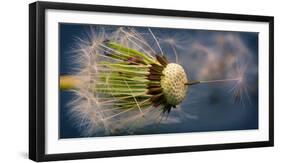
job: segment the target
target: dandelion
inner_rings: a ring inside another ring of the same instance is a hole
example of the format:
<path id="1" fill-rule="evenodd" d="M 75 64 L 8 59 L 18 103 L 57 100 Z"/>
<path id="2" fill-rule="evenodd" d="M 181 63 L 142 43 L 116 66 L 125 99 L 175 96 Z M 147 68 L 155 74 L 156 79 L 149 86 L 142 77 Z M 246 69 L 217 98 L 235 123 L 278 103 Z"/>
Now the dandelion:
<path id="1" fill-rule="evenodd" d="M 74 60 L 81 66 L 74 75 L 64 76 L 60 77 L 60 89 L 73 91 L 76 95 L 76 99 L 71 102 L 71 112 L 77 120 L 77 124 L 83 128 L 83 132 L 87 135 L 94 135 L 99 134 L 108 135 L 133 132 L 136 128 L 160 121 L 164 115 L 167 115 L 185 99 L 190 86 L 198 83 L 227 82 L 234 81 L 238 83 L 241 82 L 241 78 L 206 81 L 190 81 L 184 69 L 180 64 L 170 62 L 166 57 L 157 39 L 152 30 L 148 27 L 148 32 L 156 45 L 158 49 L 156 50 L 137 32 L 132 28 L 126 28 L 122 27 L 117 30 L 109 34 L 101 30 L 98 33 L 92 34 L 89 40 L 79 39 L 78 47 L 74 48 L 77 55 Z M 172 46 L 174 53 L 177 54 L 173 44 Z"/>

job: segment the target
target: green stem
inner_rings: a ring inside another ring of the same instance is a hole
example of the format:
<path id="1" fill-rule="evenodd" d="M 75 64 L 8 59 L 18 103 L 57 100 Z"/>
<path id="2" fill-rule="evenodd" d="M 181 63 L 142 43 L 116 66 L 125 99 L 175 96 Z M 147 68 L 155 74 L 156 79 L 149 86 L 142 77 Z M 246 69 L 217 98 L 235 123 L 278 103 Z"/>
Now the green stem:
<path id="1" fill-rule="evenodd" d="M 62 75 L 64 76 L 60 76 L 60 89 L 63 90 L 69 90 L 78 88 L 81 83 L 82 83 L 80 79 L 77 77 L 69 75 Z"/>

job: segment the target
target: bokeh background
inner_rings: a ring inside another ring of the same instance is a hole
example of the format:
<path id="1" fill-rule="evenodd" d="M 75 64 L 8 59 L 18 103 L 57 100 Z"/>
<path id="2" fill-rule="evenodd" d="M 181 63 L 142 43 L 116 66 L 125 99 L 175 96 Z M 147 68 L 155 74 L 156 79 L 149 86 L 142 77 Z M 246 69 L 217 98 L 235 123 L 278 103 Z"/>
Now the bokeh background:
<path id="1" fill-rule="evenodd" d="M 243 86 L 247 92 L 242 91 L 238 101 L 233 100 L 233 93 L 229 91 L 235 86 L 235 82 L 230 82 L 194 85 L 189 90 L 186 98 L 178 108 L 172 110 L 168 118 L 163 120 L 161 124 L 157 125 L 149 125 L 137 130 L 134 134 L 153 134 L 176 133 L 197 132 L 218 131 L 235 130 L 258 129 L 258 33 L 242 32 L 200 30 L 184 29 L 150 28 L 160 43 L 164 53 L 170 61 L 177 62 L 183 66 L 188 75 L 188 78 L 192 80 L 207 80 L 235 78 L 240 75 L 242 70 L 243 80 Z M 59 36 L 60 58 L 60 75 L 73 74 L 73 69 L 76 66 L 73 61 L 75 53 L 71 53 L 76 42 L 75 38 L 79 37 L 81 38 L 88 37 L 88 31 L 98 32 L 101 27 L 110 33 L 120 27 L 117 26 L 94 25 L 80 24 L 69 24 L 61 23 L 59 27 L 60 32 Z M 84 137 L 79 129 L 75 126 L 72 118 L 68 113 L 69 109 L 67 103 L 73 99 L 74 94 L 66 91 L 60 91 L 60 108 L 59 112 L 60 126 L 59 138 L 71 138 Z M 155 50 L 160 53 L 155 42 L 148 31 L 147 27 L 132 27 L 140 33 Z M 176 49 L 178 56 L 177 61 L 173 49 Z"/>

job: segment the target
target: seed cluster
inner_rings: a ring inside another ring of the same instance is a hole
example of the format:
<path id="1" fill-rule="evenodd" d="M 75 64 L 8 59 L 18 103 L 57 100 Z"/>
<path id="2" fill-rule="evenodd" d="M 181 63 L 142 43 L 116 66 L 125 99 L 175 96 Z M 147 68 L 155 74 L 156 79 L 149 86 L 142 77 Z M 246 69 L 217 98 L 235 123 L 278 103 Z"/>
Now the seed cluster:
<path id="1" fill-rule="evenodd" d="M 171 105 L 176 105 L 182 102 L 182 101 L 185 97 L 188 86 L 184 84 L 187 83 L 187 78 L 184 69 L 178 64 L 173 63 L 169 63 L 164 69 L 162 73 L 163 73 L 163 75 L 161 79 L 161 86 L 163 90 L 167 103 L 168 103 Z"/>
<path id="2" fill-rule="evenodd" d="M 185 96 L 187 91 L 188 87 L 185 83 L 188 81 L 184 70 L 179 64 L 171 63 L 169 63 L 165 56 L 162 56 L 156 55 L 156 59 L 160 64 L 161 65 L 151 64 L 151 65 L 148 77 L 149 80 L 158 82 L 160 83 L 149 83 L 148 86 L 148 94 L 152 95 L 151 99 L 150 100 L 153 104 L 155 106 L 162 105 L 163 107 L 163 112 L 165 112 L 169 113 L 172 107 L 176 107 L 179 103 L 181 103 Z"/>

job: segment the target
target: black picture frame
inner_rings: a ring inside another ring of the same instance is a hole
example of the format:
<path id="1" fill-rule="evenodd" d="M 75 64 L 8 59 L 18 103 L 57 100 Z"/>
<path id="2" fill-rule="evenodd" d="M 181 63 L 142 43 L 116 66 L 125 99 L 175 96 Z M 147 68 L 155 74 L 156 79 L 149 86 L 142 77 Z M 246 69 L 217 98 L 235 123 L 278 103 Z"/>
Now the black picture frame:
<path id="1" fill-rule="evenodd" d="M 274 113 L 273 109 L 274 99 L 274 73 L 273 69 L 274 57 L 274 18 L 270 16 L 244 15 L 219 13 L 184 11 L 159 9 L 143 8 L 123 7 L 80 4 L 63 3 L 47 2 L 36 2 L 29 5 L 29 159 L 36 161 L 50 161 L 61 160 L 80 159 L 93 158 L 108 157 L 125 156 L 140 155 L 183 152 L 216 150 L 241 148 L 264 147 L 273 146 L 274 142 Z M 267 141 L 240 143 L 219 144 L 207 145 L 183 146 L 177 147 L 158 147 L 147 149 L 118 150 L 114 151 L 104 151 L 92 152 L 90 151 L 81 153 L 45 154 L 45 81 L 46 77 L 45 70 L 45 14 L 46 9 L 59 9 L 73 11 L 88 11 L 133 14 L 152 15 L 156 15 L 180 17 L 205 18 L 209 19 L 232 20 L 263 22 L 269 22 L 269 96 L 269 140 Z"/>

